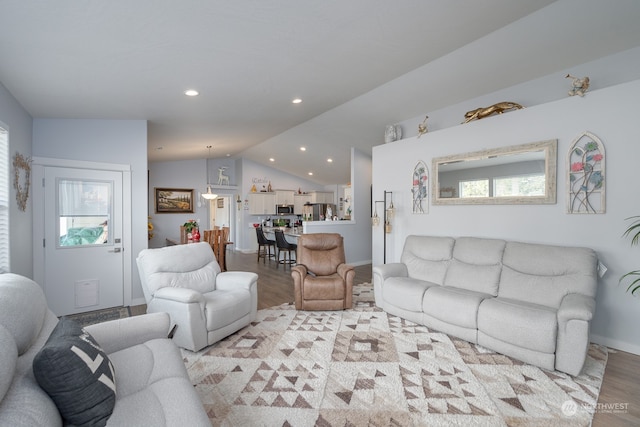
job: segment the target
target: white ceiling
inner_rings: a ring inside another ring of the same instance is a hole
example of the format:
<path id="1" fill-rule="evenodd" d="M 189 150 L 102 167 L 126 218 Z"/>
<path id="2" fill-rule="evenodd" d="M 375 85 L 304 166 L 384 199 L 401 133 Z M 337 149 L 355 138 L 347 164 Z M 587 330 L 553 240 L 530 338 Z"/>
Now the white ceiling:
<path id="1" fill-rule="evenodd" d="M 179 0 L 37 0 L 0 0 L 0 81 L 34 118 L 144 119 L 149 121 L 148 156 L 150 162 L 208 157 L 210 144 L 212 157 L 245 157 L 325 185 L 349 182 L 349 151 L 352 146 L 367 152 L 383 141 L 384 126 L 547 74 L 640 44 L 640 2 L 633 0 L 526 0 Z M 506 35 L 502 43 L 481 43 L 498 29 Z M 187 89 L 198 89 L 200 96 L 188 99 L 183 93 Z M 542 8 L 546 8 L 519 23 L 512 23 Z M 290 103 L 295 96 L 304 99 L 300 105 Z M 298 150 L 302 144 L 308 148 L 304 154 Z"/>

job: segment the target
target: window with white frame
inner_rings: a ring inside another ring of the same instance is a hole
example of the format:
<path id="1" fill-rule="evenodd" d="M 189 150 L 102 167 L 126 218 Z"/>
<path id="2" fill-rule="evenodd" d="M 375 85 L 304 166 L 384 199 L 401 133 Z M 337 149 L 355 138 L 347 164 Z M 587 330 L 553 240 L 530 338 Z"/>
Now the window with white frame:
<path id="1" fill-rule="evenodd" d="M 489 197 L 489 179 L 480 179 L 478 180 L 468 180 L 459 182 L 459 193 L 461 198 L 478 197 Z"/>
<path id="2" fill-rule="evenodd" d="M 9 136 L 8 131 L 0 125 L 0 273 L 5 273 L 10 271 L 10 264 L 9 256 L 10 252 L 9 237 L 9 187 L 10 177 L 9 141 Z"/>

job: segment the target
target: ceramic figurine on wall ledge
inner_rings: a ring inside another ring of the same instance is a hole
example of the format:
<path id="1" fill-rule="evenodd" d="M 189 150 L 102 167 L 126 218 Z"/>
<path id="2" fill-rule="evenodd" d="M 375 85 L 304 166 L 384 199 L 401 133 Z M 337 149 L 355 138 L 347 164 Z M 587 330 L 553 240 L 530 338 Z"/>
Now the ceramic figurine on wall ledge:
<path id="1" fill-rule="evenodd" d="M 218 177 L 218 185 L 229 185 L 229 176 L 225 175 L 224 171 L 228 168 L 225 166 L 217 168 L 219 172 Z"/>
<path id="2" fill-rule="evenodd" d="M 583 97 L 589 87 L 590 81 L 589 77 L 578 78 L 568 74 L 564 78 L 572 78 L 572 89 L 568 92 L 569 96 L 579 95 L 579 96 Z"/>
<path id="3" fill-rule="evenodd" d="M 418 138 L 422 135 L 428 132 L 426 122 L 429 117 L 427 116 L 425 116 L 425 118 L 422 123 L 421 122 L 418 126 Z"/>
<path id="4" fill-rule="evenodd" d="M 392 125 L 387 125 L 385 128 L 385 143 L 388 143 L 396 141 L 402 138 L 402 130 L 400 126 L 396 124 Z"/>
<path id="5" fill-rule="evenodd" d="M 467 123 L 473 120 L 480 119 L 487 117 L 494 114 L 501 114 L 507 111 L 518 109 L 523 109 L 524 107 L 518 103 L 512 102 L 500 102 L 487 107 L 483 107 L 472 110 L 465 113 L 465 121 L 461 123 Z"/>

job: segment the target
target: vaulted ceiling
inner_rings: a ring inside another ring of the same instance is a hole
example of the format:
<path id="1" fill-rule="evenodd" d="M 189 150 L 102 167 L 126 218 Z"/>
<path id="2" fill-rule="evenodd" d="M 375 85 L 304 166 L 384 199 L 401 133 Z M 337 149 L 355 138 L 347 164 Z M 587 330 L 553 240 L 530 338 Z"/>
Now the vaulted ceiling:
<path id="1" fill-rule="evenodd" d="M 208 157 L 210 145 L 212 157 L 244 157 L 323 184 L 337 184 L 349 181 L 349 153 L 351 146 L 370 153 L 371 147 L 383 143 L 384 125 L 413 117 L 640 44 L 639 1 L 559 0 L 444 0 L 215 0 L 47 1 L 1 0 L 0 5 L 0 81 L 34 118 L 148 119 L 148 157 L 150 162 Z M 498 44 L 482 43 L 489 34 L 502 31 L 506 37 Z M 186 89 L 197 89 L 199 96 L 185 97 Z"/>

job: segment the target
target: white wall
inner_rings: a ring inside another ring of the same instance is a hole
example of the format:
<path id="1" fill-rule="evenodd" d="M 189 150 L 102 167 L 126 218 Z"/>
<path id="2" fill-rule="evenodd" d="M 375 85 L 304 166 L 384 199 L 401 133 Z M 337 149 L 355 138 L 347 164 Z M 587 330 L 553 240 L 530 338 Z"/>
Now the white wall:
<path id="1" fill-rule="evenodd" d="M 41 157 L 131 165 L 131 195 L 132 217 L 124 219 L 130 221 L 132 229 L 132 251 L 130 255 L 132 260 L 131 287 L 134 304 L 144 303 L 143 295 L 135 260 L 139 251 L 147 247 L 147 122 L 143 120 L 99 120 L 33 119 L 33 156 Z"/>
<path id="2" fill-rule="evenodd" d="M 566 98 L 571 85 L 571 80 L 566 77 L 567 73 L 577 77 L 590 76 L 590 92 L 615 85 L 640 79 L 640 47 L 627 50 L 567 69 L 559 70 L 555 73 L 479 97 L 466 100 L 446 108 L 426 113 L 429 117 L 427 121 L 429 132 L 459 125 L 464 119 L 464 112 L 480 107 L 488 106 L 501 101 L 512 101 L 528 107 Z M 420 116 L 399 122 L 405 138 L 417 135 L 418 124 L 424 120 L 425 115 Z M 472 46 L 463 48 L 468 50 Z"/>
<path id="3" fill-rule="evenodd" d="M 148 195 L 149 211 L 154 228 L 154 236 L 149 242 L 149 247 L 156 248 L 166 246 L 166 238 L 180 239 L 179 227 L 190 219 L 196 219 L 201 227 L 207 227 L 209 215 L 209 203 L 198 197 L 198 192 L 206 192 L 206 159 L 198 160 L 191 160 L 149 163 L 149 191 Z M 169 188 L 194 189 L 194 213 L 181 214 L 169 213 L 155 213 L 155 188 Z"/>
<path id="4" fill-rule="evenodd" d="M 32 201 L 30 195 L 24 212 L 19 210 L 16 201 L 16 192 L 12 185 L 13 169 L 12 161 L 16 153 L 20 153 L 25 157 L 31 157 L 32 150 L 31 146 L 32 132 L 32 118 L 2 84 L 0 84 L 0 126 L 9 131 L 9 154 L 11 158 L 9 165 L 11 184 L 9 188 L 9 195 L 10 209 L 9 213 L 10 235 L 10 266 L 11 272 L 33 278 L 32 228 Z"/>
<path id="5" fill-rule="evenodd" d="M 640 214 L 635 174 L 640 151 L 637 134 L 637 101 L 640 94 L 640 79 L 632 82 L 589 92 L 584 98 L 564 96 L 559 100 L 448 128 L 373 148 L 373 183 L 374 199 L 381 199 L 383 190 L 392 191 L 397 211 L 393 234 L 389 234 L 387 262 L 399 261 L 405 237 L 410 234 L 489 237 L 551 244 L 592 247 L 609 270 L 599 283 L 596 314 L 592 324 L 592 339 L 599 343 L 640 354 L 640 329 L 636 327 L 640 319 L 640 301 L 625 292 L 626 287 L 617 285 L 621 274 L 640 268 L 639 248 L 631 248 L 629 241 L 620 237 L 626 226 L 625 218 Z M 558 139 L 557 203 L 552 205 L 488 206 L 429 206 L 429 213 L 424 215 L 411 214 L 411 174 L 417 160 L 424 160 L 432 174 L 431 158 L 447 155 L 545 140 Z M 570 143 L 584 131 L 591 131 L 603 141 L 606 151 L 606 214 L 566 214 L 566 158 Z M 382 263 L 382 236 L 375 233 L 373 237 L 373 264 Z M 467 111 L 463 108 L 459 112 L 460 118 Z"/>

